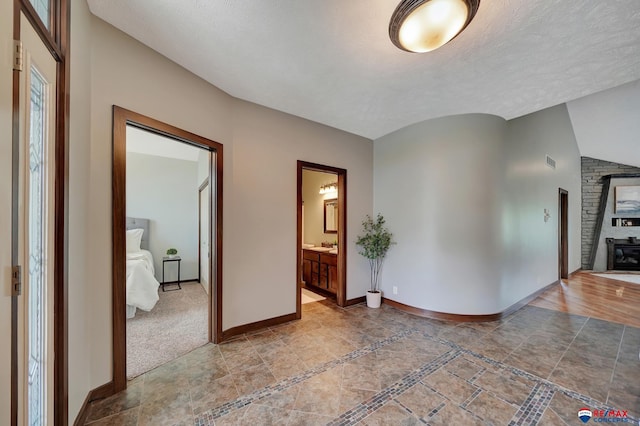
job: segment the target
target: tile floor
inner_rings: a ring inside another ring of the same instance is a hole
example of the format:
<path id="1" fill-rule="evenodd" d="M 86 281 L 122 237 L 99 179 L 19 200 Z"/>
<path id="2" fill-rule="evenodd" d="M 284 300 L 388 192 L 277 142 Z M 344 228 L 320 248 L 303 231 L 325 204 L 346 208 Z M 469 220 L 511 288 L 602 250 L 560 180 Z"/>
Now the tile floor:
<path id="1" fill-rule="evenodd" d="M 636 426 L 640 417 L 640 329 L 596 319 L 528 306 L 500 321 L 489 323 L 449 323 L 417 317 L 383 305 L 381 309 L 369 309 L 362 305 L 341 309 L 327 301 L 303 305 L 303 320 L 243 336 L 222 345 L 209 344 L 133 380 L 126 391 L 92 404 L 87 421 L 93 425 L 353 425 L 414 425 L 579 425 L 578 411 L 584 407 L 594 410 L 617 410 Z"/>

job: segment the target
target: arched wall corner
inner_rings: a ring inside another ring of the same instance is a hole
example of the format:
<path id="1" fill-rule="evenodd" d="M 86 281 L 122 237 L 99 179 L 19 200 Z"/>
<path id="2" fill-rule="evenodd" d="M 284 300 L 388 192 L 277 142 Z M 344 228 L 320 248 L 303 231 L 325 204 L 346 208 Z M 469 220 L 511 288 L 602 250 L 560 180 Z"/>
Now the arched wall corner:
<path id="1" fill-rule="evenodd" d="M 557 211 L 558 187 L 566 188 L 570 194 L 570 226 L 580 226 L 580 159 L 566 107 L 558 106 L 511 121 L 487 114 L 468 114 L 432 119 L 409 126 L 374 141 L 374 211 L 384 215 L 397 243 L 388 254 L 382 277 L 382 289 L 385 298 L 428 311 L 460 315 L 491 315 L 503 312 L 557 279 L 557 219 L 554 214 L 548 223 L 543 220 L 544 210 Z M 570 253 L 579 253 L 579 232 L 572 229 Z M 545 154 L 558 160 L 556 171 L 545 166 Z M 570 256 L 572 271 L 579 268 L 579 256 Z"/>

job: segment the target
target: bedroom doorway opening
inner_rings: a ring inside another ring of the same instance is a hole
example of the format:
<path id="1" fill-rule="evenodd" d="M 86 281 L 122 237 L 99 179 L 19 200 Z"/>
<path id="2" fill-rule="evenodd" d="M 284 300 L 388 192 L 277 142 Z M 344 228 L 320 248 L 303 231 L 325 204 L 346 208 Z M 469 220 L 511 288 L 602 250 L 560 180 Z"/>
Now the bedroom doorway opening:
<path id="1" fill-rule="evenodd" d="M 221 269 L 222 219 L 221 210 L 222 188 L 222 145 L 147 117 L 114 106 L 113 235 L 113 269 L 114 393 L 124 389 L 127 381 L 209 342 L 217 342 L 221 334 Z"/>
<path id="2" fill-rule="evenodd" d="M 296 317 L 301 318 L 302 304 L 326 299 L 335 300 L 338 306 L 346 306 L 346 295 L 346 170 L 298 160 L 297 175 L 297 279 L 296 298 L 297 302 Z"/>

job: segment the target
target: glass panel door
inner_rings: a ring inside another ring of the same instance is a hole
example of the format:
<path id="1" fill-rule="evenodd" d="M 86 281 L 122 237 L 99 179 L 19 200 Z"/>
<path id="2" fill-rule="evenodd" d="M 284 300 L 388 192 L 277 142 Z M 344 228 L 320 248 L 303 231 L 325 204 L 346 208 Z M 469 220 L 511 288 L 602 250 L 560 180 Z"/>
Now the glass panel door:
<path id="1" fill-rule="evenodd" d="M 30 133 L 28 149 L 29 170 L 28 174 L 28 203 L 27 220 L 29 229 L 27 233 L 28 261 L 27 266 L 29 287 L 28 288 L 28 394 L 29 424 L 42 424 L 44 409 L 43 405 L 45 391 L 44 362 L 46 358 L 45 334 L 46 302 L 45 250 L 46 237 L 43 219 L 47 213 L 45 207 L 46 180 L 44 155 L 45 149 L 46 99 L 47 84 L 34 65 L 30 71 Z"/>
<path id="2" fill-rule="evenodd" d="M 30 0 L 30 2 L 33 7 L 47 29 L 50 30 L 51 12 L 51 2 L 48 0 Z"/>
<path id="3" fill-rule="evenodd" d="M 56 63 L 27 20 L 22 16 L 21 25 L 24 59 L 20 91 L 21 125 L 19 201 L 20 219 L 20 238 L 19 243 L 20 263 L 23 267 L 23 295 L 19 297 L 19 372 L 21 393 L 19 416 L 19 424 L 38 425 L 50 424 L 52 420 L 53 386 L 53 272 L 54 262 L 53 247 L 54 149 L 55 97 Z"/>

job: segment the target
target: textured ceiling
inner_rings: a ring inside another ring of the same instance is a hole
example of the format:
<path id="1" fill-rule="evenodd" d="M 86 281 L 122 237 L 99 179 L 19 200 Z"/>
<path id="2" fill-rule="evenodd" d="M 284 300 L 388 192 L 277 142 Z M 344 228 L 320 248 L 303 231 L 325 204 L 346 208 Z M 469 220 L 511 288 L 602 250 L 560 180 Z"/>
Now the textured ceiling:
<path id="1" fill-rule="evenodd" d="M 632 81 L 640 78 L 640 0 L 483 0 L 475 19 L 462 34 L 439 50 L 424 54 L 406 53 L 393 46 L 387 35 L 389 19 L 399 0 L 88 0 L 91 12 L 235 97 L 374 139 L 411 124 L 435 117 L 464 113 L 489 113 L 510 119 Z"/>

